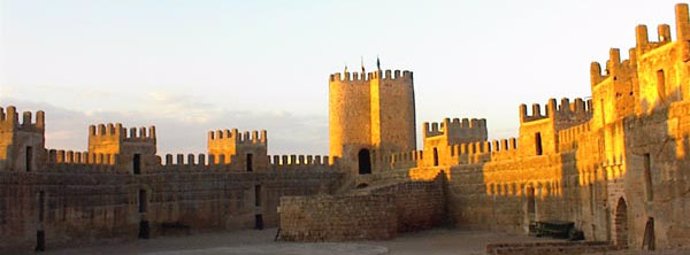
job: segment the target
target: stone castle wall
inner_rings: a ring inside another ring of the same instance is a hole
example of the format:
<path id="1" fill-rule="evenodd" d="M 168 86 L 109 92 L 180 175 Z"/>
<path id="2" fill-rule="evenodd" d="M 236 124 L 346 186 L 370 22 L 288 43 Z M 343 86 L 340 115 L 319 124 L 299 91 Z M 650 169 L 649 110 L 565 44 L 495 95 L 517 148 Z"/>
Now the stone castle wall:
<path id="1" fill-rule="evenodd" d="M 122 240 L 211 231 L 274 227 L 278 225 L 278 204 L 281 196 L 310 195 L 333 192 L 342 185 L 343 173 L 336 170 L 336 161 L 330 162 L 328 156 L 298 155 L 267 155 L 266 132 L 246 132 L 241 136 L 236 130 L 224 132 L 218 131 L 209 136 L 209 154 L 166 155 L 162 158 L 156 154 L 156 136 L 154 127 L 125 129 L 121 124 L 103 124 L 89 127 L 89 151 L 85 152 L 46 149 L 42 111 L 33 122 L 30 113 L 26 112 L 22 122 L 18 120 L 15 107 L 7 107 L 7 113 L 0 107 L 0 132 L 5 139 L 0 162 L 0 252 L 23 252 L 35 249 L 63 247 L 113 240 Z"/>
<path id="2" fill-rule="evenodd" d="M 340 195 L 325 195 L 290 197 L 282 197 L 280 203 L 280 215 L 281 239 L 291 241 L 334 241 L 357 240 L 382 240 L 395 238 L 398 233 L 423 230 L 444 224 L 446 217 L 446 204 L 444 190 L 445 183 L 441 177 L 433 181 L 406 182 L 378 187 L 371 187 L 352 193 Z"/>
<path id="3" fill-rule="evenodd" d="M 278 226 L 277 206 L 282 195 L 307 195 L 332 192 L 342 175 L 334 171 L 298 170 L 286 172 L 269 171 L 260 174 L 236 172 L 228 172 L 189 168 L 175 170 L 166 167 L 167 171 L 139 176 L 135 176 L 118 173 L 104 173 L 84 171 L 55 171 L 31 173 L 14 173 L 0 172 L 0 231 L 1 235 L 0 250 L 32 250 L 36 245 L 37 231 L 44 231 L 46 238 L 46 246 L 50 248 L 96 242 L 109 239 L 136 239 L 141 231 L 140 226 L 141 220 L 149 223 L 151 237 L 173 233 L 205 232 L 215 230 L 230 230 L 255 228 L 256 215 L 261 215 L 265 227 Z"/>

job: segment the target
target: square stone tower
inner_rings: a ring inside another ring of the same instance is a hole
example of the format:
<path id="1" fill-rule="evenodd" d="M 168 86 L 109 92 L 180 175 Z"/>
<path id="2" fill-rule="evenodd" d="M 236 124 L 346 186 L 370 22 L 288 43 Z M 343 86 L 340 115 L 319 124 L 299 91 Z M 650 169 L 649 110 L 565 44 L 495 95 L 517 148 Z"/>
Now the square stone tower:
<path id="1" fill-rule="evenodd" d="M 156 155 L 157 147 L 155 126 L 135 128 L 135 127 L 130 128 L 128 133 L 126 128 L 120 123 L 108 123 L 108 124 L 89 125 L 88 148 L 89 153 L 108 155 L 115 158 L 114 161 L 115 166 L 118 171 L 137 175 L 144 173 L 156 165 L 160 164 Z"/>
<path id="2" fill-rule="evenodd" d="M 373 162 L 395 152 L 404 152 L 416 150 L 415 115 L 415 108 L 413 78 L 413 73 L 409 71 L 392 70 L 378 70 L 373 72 L 350 73 L 348 72 L 331 74 L 329 82 L 329 117 L 330 151 L 331 158 L 338 158 L 341 169 L 353 174 L 370 174 L 376 167 Z"/>
<path id="3" fill-rule="evenodd" d="M 22 113 L 22 122 L 19 121 L 19 114 L 14 106 L 9 106 L 6 110 L 0 107 L 0 170 L 16 171 L 21 172 L 31 172 L 41 169 L 37 169 L 45 159 L 45 115 L 43 111 L 36 112 L 35 122 L 32 122 L 32 113 L 27 111 Z"/>

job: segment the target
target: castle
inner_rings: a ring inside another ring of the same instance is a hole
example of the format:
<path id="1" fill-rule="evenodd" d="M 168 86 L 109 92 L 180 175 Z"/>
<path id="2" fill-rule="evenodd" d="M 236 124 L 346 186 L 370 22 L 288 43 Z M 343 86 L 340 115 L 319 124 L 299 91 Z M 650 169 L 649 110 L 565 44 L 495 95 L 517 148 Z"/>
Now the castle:
<path id="1" fill-rule="evenodd" d="M 591 99 L 549 99 L 545 105 L 519 106 L 520 126 L 519 137 L 489 141 L 486 119 L 447 118 L 437 123 L 425 123 L 421 129 L 423 148 L 416 148 L 414 88 L 412 72 L 381 70 L 365 73 L 336 73 L 329 77 L 329 113 L 330 155 L 267 155 L 268 137 L 266 131 L 217 130 L 208 132 L 208 154 L 157 155 L 155 127 L 127 129 L 120 124 L 98 124 L 88 128 L 88 152 L 78 152 L 45 148 L 45 115 L 42 111 L 19 114 L 14 106 L 0 111 L 0 251 L 28 251 L 115 239 L 147 238 L 164 235 L 281 226 L 281 240 L 302 241 L 389 239 L 400 233 L 447 225 L 465 228 L 527 233 L 531 222 L 556 219 L 574 222 L 587 240 L 607 243 L 606 247 L 641 249 L 689 248 L 690 224 L 687 220 L 690 184 L 683 169 L 690 165 L 690 36 L 690 21 L 687 4 L 676 5 L 676 40 L 672 40 L 670 25 L 658 25 L 658 39 L 650 42 L 646 25 L 636 27 L 636 43 L 627 60 L 621 60 L 619 49 L 611 49 L 609 60 L 603 65 L 591 63 Z"/>

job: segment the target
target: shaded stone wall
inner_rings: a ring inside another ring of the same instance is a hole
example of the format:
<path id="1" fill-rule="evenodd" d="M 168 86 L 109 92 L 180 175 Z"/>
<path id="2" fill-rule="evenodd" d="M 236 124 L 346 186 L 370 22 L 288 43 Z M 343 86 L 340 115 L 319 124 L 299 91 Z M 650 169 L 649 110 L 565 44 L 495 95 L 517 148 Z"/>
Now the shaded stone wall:
<path id="1" fill-rule="evenodd" d="M 97 242 L 106 239 L 135 239 L 139 236 L 141 221 L 148 221 L 151 237 L 173 233 L 184 233 L 255 228 L 256 215 L 261 215 L 264 227 L 272 227 L 278 224 L 277 206 L 282 195 L 306 195 L 332 192 L 342 178 L 341 174 L 332 171 L 312 170 L 301 170 L 286 172 L 267 171 L 256 173 L 206 171 L 192 168 L 175 170 L 168 168 L 158 172 L 137 176 L 113 173 L 71 171 L 54 172 L 51 168 L 47 172 L 29 173 L 0 172 L 0 239 L 0 251 L 30 251 L 37 245 L 37 231 L 44 231 L 47 247 L 51 248 Z M 142 198 L 145 205 L 141 208 Z"/>
<path id="2" fill-rule="evenodd" d="M 389 185 L 382 187 L 372 187 L 352 193 L 343 195 L 324 195 L 293 197 L 282 197 L 280 203 L 280 217 L 281 239 L 289 241 L 332 241 L 386 239 L 394 238 L 399 232 L 417 231 L 431 228 L 443 224 L 446 218 L 446 206 L 443 177 L 429 182 L 407 182 Z"/>

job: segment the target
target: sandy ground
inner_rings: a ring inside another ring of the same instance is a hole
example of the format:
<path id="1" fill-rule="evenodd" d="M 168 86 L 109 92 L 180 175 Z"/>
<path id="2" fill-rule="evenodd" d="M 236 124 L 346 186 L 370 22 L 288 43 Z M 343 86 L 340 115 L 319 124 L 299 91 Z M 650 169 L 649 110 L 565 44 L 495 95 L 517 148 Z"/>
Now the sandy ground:
<path id="1" fill-rule="evenodd" d="M 401 255 L 412 254 L 484 254 L 485 245 L 494 242 L 517 242 L 544 241 L 549 239 L 540 239 L 523 235 L 513 235 L 481 231 L 469 231 L 450 229 L 437 229 L 416 233 L 404 234 L 393 240 L 387 241 L 375 241 L 332 243 L 308 243 L 274 242 L 273 238 L 277 229 L 268 229 L 260 231 L 252 230 L 232 232 L 200 234 L 187 236 L 173 237 L 161 237 L 148 240 L 140 240 L 118 244 L 112 244 L 81 248 L 46 251 L 45 255 L 90 254 L 137 254 L 160 255 L 186 255 L 239 254 L 257 255 L 268 254 L 320 254 L 349 255 L 360 254 L 364 255 L 387 254 Z"/>

